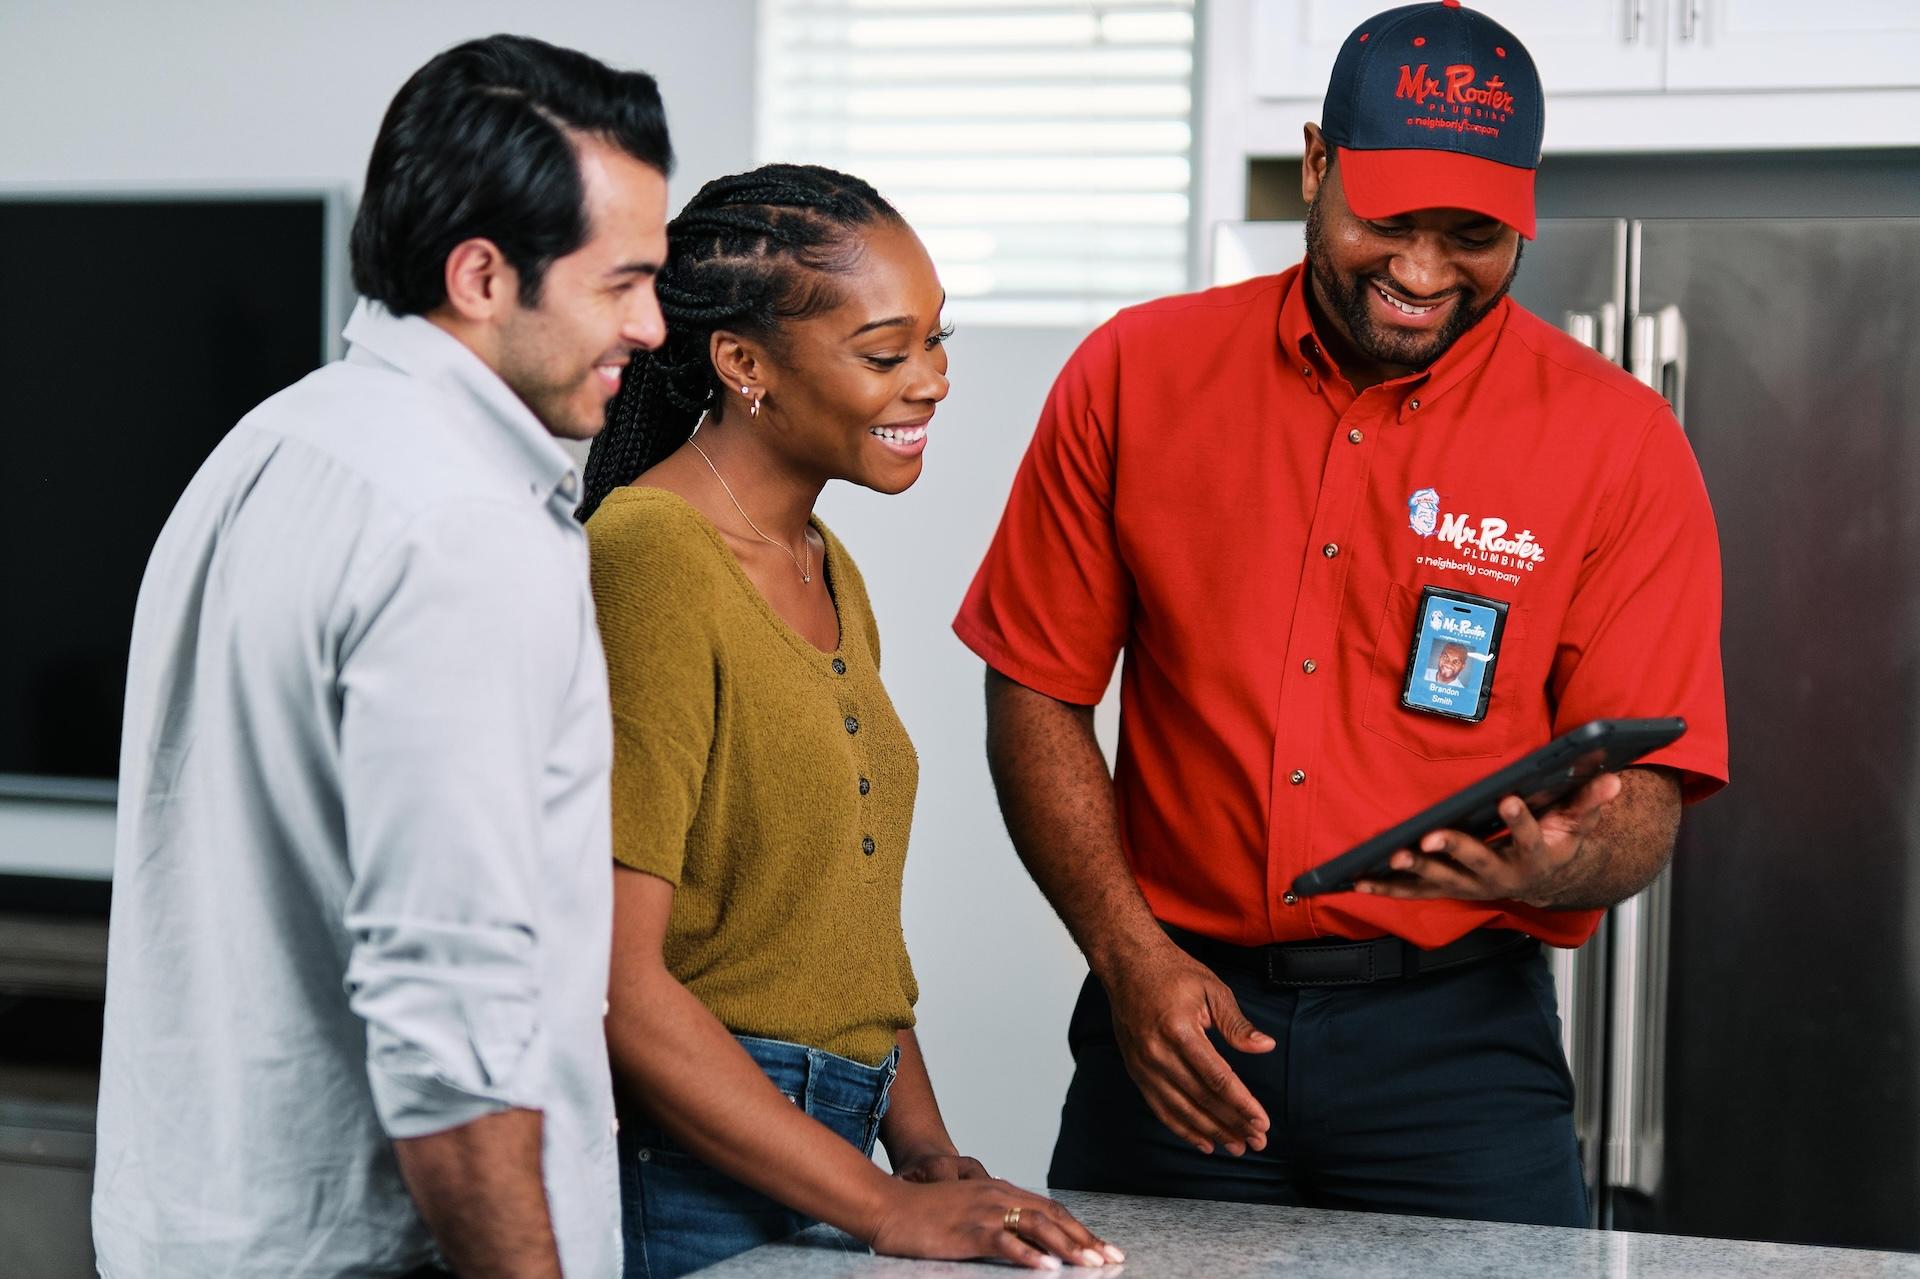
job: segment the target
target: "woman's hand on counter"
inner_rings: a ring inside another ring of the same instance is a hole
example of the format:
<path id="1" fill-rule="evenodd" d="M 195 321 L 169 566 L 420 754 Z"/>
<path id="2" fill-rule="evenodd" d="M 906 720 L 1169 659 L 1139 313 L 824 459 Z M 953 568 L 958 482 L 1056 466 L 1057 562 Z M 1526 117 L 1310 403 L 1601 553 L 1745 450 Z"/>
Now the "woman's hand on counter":
<path id="1" fill-rule="evenodd" d="M 878 1254 L 944 1260 L 998 1257 L 1033 1269 L 1057 1269 L 1063 1264 L 1095 1267 L 1116 1264 L 1124 1260 L 1122 1251 L 1095 1236 L 1060 1204 L 1006 1182 L 984 1176 L 919 1183 L 897 1176 L 868 1243 Z"/>
<path id="2" fill-rule="evenodd" d="M 907 1157 L 894 1166 L 894 1176 L 902 1180 L 924 1184 L 950 1181 L 991 1179 L 991 1175 L 977 1159 L 950 1151 L 934 1151 Z"/>

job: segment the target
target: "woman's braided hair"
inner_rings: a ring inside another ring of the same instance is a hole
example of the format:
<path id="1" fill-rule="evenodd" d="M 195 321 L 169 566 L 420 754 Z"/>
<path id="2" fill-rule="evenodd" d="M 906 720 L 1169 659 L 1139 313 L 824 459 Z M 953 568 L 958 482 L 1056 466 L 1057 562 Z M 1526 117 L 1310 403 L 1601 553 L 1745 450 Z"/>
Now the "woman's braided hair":
<path id="1" fill-rule="evenodd" d="M 839 299 L 829 277 L 852 268 L 863 248 L 852 230 L 880 221 L 899 222 L 899 213 L 865 181 L 819 166 L 772 164 L 708 182 L 667 226 L 668 256 L 655 283 L 668 330 L 665 342 L 657 350 L 636 352 L 608 412 L 606 426 L 591 445 L 577 519 L 586 520 L 609 493 L 660 462 L 688 439 L 701 416 L 724 392 L 709 356 L 711 334 L 722 329 L 778 345 L 781 324 L 829 310 Z"/>

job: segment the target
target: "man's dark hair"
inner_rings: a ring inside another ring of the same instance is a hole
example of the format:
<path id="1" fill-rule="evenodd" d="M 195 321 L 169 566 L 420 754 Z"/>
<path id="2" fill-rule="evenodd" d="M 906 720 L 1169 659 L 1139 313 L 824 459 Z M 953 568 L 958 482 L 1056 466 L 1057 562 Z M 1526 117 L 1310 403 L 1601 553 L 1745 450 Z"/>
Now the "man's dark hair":
<path id="1" fill-rule="evenodd" d="M 549 264 L 584 245 L 590 233 L 573 133 L 598 137 L 666 176 L 674 160 L 655 79 L 643 72 L 617 71 L 584 54 L 525 36 L 497 35 L 461 44 L 437 56 L 414 73 L 393 99 L 376 140 L 350 242 L 355 289 L 401 315 L 428 313 L 445 302 L 445 261 L 456 245 L 476 237 L 492 240 L 518 274 L 520 302 L 536 306 Z"/>
<path id="2" fill-rule="evenodd" d="M 608 409 L 606 427 L 593 440 L 584 474 L 584 496 L 575 515 L 584 522 L 611 490 L 631 482 L 689 439 L 702 413 L 724 393 L 709 355 L 712 333 L 721 330 L 766 341 L 779 350 L 782 325 L 833 309 L 842 300 L 831 279 L 859 262 L 864 246 L 858 231 L 870 224 L 901 221 L 899 213 L 865 181 L 821 166 L 773 164 L 708 182 L 667 226 L 668 253 L 656 284 L 668 336 L 657 350 L 636 352 Z"/>

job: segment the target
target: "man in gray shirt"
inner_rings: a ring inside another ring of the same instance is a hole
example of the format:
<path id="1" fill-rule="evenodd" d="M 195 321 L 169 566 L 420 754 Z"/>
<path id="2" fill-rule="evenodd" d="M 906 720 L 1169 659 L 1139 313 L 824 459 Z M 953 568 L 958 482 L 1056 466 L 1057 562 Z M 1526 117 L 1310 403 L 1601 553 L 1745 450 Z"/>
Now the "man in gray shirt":
<path id="1" fill-rule="evenodd" d="M 93 1217 L 101 1273 L 114 1279 L 405 1275 L 447 1265 L 463 1276 L 614 1276 L 621 1262 L 612 1105 L 603 1027 L 610 938 L 609 711 L 569 457 L 553 439 L 594 436 L 630 354 L 665 337 L 653 281 L 663 257 L 669 143 L 654 81 L 530 39 L 496 36 L 452 49 L 416 72 L 393 102 L 376 141 L 352 242 L 355 284 L 364 297 L 346 329 L 351 353 L 259 406 L 214 451 L 179 502 L 154 548 L 138 601 L 126 697 Z"/>

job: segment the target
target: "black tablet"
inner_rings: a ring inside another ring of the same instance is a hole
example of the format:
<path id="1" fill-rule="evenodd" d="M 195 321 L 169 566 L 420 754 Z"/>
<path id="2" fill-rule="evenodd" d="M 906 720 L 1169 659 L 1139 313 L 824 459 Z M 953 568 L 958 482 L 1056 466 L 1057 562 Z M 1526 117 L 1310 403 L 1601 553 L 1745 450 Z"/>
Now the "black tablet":
<path id="1" fill-rule="evenodd" d="M 1509 795 L 1520 795 L 1536 815 L 1545 811 L 1603 772 L 1616 771 L 1679 738 L 1687 728 L 1682 717 L 1593 721 L 1568 732 L 1539 749 L 1293 880 L 1292 891 L 1301 896 L 1351 891 L 1357 879 L 1390 875 L 1389 862 L 1395 851 L 1414 848 L 1427 833 L 1442 829 L 1457 830 L 1489 843 L 1505 833 L 1505 822 L 1498 816 L 1497 805 Z"/>

